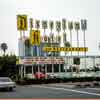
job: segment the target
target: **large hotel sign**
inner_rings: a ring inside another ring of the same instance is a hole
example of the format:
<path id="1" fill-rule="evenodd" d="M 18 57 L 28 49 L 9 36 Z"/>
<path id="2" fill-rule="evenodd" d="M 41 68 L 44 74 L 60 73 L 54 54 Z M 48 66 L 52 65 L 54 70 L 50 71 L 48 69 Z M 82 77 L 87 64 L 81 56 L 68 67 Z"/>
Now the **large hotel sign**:
<path id="1" fill-rule="evenodd" d="M 21 31 L 26 31 L 28 27 L 27 15 L 17 15 L 17 29 Z"/>
<path id="2" fill-rule="evenodd" d="M 40 45 L 40 31 L 38 30 L 32 30 L 31 32 L 30 41 L 32 45 Z"/>

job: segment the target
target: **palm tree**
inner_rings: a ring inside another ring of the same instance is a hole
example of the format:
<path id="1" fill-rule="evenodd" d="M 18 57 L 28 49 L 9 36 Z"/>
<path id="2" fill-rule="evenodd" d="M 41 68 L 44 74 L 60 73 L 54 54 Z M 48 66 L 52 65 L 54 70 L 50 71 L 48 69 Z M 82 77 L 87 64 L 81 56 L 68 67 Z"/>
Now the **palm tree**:
<path id="1" fill-rule="evenodd" d="M 8 48 L 7 44 L 5 43 L 1 43 L 1 49 L 2 49 L 4 53 L 4 57 L 5 55 L 6 51 Z"/>

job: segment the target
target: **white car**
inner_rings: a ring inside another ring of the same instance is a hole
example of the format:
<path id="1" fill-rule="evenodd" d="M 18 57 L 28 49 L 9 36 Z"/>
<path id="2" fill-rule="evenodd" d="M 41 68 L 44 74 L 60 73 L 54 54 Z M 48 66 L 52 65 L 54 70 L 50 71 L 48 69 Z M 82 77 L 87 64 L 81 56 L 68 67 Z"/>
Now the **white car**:
<path id="1" fill-rule="evenodd" d="M 7 89 L 11 91 L 14 90 L 12 89 L 16 87 L 15 81 L 14 83 L 9 77 L 8 77 L 0 77 L 0 89 Z"/>
<path id="2" fill-rule="evenodd" d="M 30 72 L 29 74 L 26 74 L 26 78 L 33 79 L 35 79 L 34 73 L 33 76 Z"/>

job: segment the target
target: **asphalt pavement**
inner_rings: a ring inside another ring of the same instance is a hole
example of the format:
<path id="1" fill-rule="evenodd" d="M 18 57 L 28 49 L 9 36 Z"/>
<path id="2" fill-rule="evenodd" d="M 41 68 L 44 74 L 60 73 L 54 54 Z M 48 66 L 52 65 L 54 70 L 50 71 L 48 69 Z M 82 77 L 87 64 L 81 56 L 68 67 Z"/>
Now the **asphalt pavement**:
<path id="1" fill-rule="evenodd" d="M 15 87 L 17 88 L 12 91 L 0 91 L 0 99 L 1 99 L 5 98 L 4 99 L 8 98 L 11 99 L 9 98 L 16 99 L 20 99 L 24 98 L 22 99 L 28 98 L 26 99 L 38 98 L 38 99 L 40 98 L 45 99 L 43 98 L 49 99 L 54 98 L 58 99 L 62 98 L 61 99 L 67 98 L 76 99 L 74 98 L 78 99 L 79 98 L 84 99 L 93 98 L 91 99 L 96 98 L 94 99 L 99 98 L 100 100 L 100 87 L 96 87 L 92 88 L 89 87 L 85 88 L 77 88 L 72 85 L 74 84 L 68 84 L 59 83 L 55 84 L 48 84 L 36 85 L 32 85 L 18 86 L 18 85 Z"/>

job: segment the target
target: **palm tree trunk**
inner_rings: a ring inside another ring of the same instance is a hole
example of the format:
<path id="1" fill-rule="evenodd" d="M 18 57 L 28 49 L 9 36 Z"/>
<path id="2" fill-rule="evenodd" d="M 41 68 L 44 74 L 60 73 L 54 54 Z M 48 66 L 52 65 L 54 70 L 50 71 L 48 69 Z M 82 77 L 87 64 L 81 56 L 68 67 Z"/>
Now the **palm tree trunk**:
<path id="1" fill-rule="evenodd" d="M 6 50 L 4 50 L 4 55 L 5 57 Z"/>

